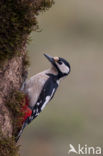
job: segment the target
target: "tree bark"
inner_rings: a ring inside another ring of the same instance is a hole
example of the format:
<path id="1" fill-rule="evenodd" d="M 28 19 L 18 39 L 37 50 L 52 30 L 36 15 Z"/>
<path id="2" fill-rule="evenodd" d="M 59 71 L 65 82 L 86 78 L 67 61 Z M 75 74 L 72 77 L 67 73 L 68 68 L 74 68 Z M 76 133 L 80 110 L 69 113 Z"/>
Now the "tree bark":
<path id="1" fill-rule="evenodd" d="M 18 97 L 17 92 L 19 92 L 21 86 L 25 79 L 26 74 L 27 72 L 28 60 L 27 56 L 26 45 L 28 41 L 28 37 L 32 30 L 36 30 L 34 29 L 38 27 L 38 24 L 36 20 L 36 16 L 40 13 L 39 12 L 47 9 L 51 7 L 53 3 L 53 0 L 10 0 L 4 1 L 6 0 L 1 0 L 0 5 L 0 156 L 17 156 L 17 149 L 16 144 L 14 138 L 14 132 L 16 127 L 13 123 L 19 115 L 20 113 L 18 112 L 17 105 L 17 99 L 18 101 L 17 95 Z M 15 112 L 19 114 L 15 115 Z M 20 103 L 20 98 L 19 101 Z"/>

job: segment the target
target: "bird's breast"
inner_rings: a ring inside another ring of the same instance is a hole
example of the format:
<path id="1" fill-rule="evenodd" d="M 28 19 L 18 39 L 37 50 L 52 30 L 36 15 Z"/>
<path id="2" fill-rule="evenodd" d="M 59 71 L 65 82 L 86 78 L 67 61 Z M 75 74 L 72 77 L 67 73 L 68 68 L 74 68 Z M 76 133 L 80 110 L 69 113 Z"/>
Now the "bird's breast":
<path id="1" fill-rule="evenodd" d="M 44 74 L 46 73 L 40 73 L 42 74 L 38 74 L 30 78 L 31 79 L 27 81 L 25 88 L 25 92 L 28 96 L 29 100 L 29 103 L 30 107 L 34 107 L 34 105 L 35 105 L 42 90 L 44 85 L 48 79 L 48 75 Z"/>

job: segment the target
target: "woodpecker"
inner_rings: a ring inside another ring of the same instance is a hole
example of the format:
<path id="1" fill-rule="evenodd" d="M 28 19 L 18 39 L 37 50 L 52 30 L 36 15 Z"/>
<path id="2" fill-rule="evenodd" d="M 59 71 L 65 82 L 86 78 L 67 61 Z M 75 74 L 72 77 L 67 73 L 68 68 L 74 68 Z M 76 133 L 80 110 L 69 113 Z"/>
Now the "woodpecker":
<path id="1" fill-rule="evenodd" d="M 66 76 L 70 73 L 70 66 L 69 62 L 67 62 L 64 58 L 58 57 L 53 57 L 49 56 L 46 54 L 43 55 L 48 59 L 51 64 L 51 68 L 46 70 L 31 77 L 30 79 L 26 80 L 22 88 L 23 93 L 24 92 L 26 99 L 26 103 L 24 107 L 23 106 L 22 111 L 25 111 L 24 116 L 22 123 L 22 127 L 18 134 L 16 138 L 16 142 L 18 140 L 22 133 L 24 128 L 34 119 L 41 113 L 47 104 L 53 97 L 59 85 L 61 79 Z"/>

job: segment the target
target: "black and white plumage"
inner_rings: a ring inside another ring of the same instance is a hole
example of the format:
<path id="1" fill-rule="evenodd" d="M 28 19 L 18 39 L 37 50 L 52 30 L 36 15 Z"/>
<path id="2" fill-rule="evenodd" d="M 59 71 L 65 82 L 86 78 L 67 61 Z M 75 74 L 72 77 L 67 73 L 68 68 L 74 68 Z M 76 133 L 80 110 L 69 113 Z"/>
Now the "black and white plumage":
<path id="1" fill-rule="evenodd" d="M 28 80 L 25 83 L 23 89 L 23 91 L 27 97 L 29 101 L 29 105 L 28 106 L 32 111 L 31 115 L 24 121 L 22 128 L 19 133 L 17 137 L 17 141 L 20 136 L 22 132 L 26 125 L 30 123 L 33 119 L 37 117 L 42 110 L 44 109 L 47 104 L 53 97 L 58 87 L 60 81 L 63 77 L 67 76 L 70 72 L 70 65 L 65 59 L 57 57 L 51 57 L 46 54 L 43 55 L 50 61 L 52 66 L 51 68 L 33 76 Z"/>

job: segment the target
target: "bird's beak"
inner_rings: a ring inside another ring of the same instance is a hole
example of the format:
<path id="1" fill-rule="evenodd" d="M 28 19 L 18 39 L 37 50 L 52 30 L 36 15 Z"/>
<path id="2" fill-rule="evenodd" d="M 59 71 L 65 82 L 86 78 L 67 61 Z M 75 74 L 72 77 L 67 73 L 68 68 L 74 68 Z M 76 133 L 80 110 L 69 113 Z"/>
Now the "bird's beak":
<path id="1" fill-rule="evenodd" d="M 53 64 L 54 64 L 55 60 L 54 62 L 54 58 L 46 54 L 43 55 Z"/>

